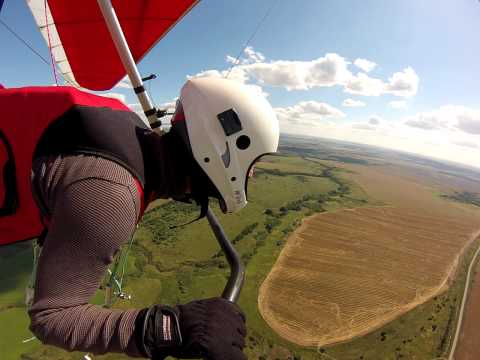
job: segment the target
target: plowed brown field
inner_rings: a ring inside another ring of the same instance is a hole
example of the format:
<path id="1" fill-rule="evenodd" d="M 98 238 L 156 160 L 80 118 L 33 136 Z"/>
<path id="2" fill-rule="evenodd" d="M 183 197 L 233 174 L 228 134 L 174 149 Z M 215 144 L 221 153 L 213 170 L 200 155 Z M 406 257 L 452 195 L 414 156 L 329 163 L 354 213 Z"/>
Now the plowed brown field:
<path id="1" fill-rule="evenodd" d="M 369 332 L 428 299 L 446 286 L 462 250 L 475 234 L 476 227 L 470 218 L 440 216 L 423 212 L 413 212 L 409 208 L 381 207 L 344 210 L 316 215 L 305 220 L 302 226 L 292 235 L 274 267 L 261 287 L 259 294 L 259 305 L 262 315 L 272 328 L 284 338 L 301 345 L 323 345 L 346 340 Z"/>

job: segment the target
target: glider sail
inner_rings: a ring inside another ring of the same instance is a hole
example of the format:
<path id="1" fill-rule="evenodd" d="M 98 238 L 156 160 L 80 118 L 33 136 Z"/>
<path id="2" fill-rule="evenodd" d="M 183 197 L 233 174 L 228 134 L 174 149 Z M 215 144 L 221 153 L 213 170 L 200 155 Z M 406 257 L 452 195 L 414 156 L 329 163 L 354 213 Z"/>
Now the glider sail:
<path id="1" fill-rule="evenodd" d="M 59 0 L 26 0 L 28 5 L 60 71 L 68 82 L 92 90 L 109 90 L 124 77 L 126 73 L 112 39 L 98 4 L 96 0 L 71 1 Z M 119 0 L 113 0 L 112 3 L 135 62 L 140 61 L 147 52 L 192 8 L 197 4 L 199 0 L 172 0 L 168 1 L 148 0 L 129 1 Z"/>

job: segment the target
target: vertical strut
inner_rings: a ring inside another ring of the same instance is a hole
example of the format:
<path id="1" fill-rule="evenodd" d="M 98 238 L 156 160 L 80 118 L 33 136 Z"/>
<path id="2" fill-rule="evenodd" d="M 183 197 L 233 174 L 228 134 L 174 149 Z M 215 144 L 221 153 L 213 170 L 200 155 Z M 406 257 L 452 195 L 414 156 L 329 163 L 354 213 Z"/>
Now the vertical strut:
<path id="1" fill-rule="evenodd" d="M 96 0 L 100 8 L 113 41 L 117 50 L 119 56 L 130 80 L 141 105 L 148 120 L 151 125 L 158 122 L 155 109 L 143 85 L 142 79 L 132 55 L 116 13 L 110 0 Z"/>

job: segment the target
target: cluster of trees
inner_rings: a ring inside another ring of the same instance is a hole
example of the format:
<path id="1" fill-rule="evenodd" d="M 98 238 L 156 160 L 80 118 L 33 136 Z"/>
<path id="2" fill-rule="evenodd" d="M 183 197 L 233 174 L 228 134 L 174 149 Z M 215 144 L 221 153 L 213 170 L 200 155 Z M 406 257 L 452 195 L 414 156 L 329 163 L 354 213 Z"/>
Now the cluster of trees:
<path id="1" fill-rule="evenodd" d="M 147 212 L 142 219 L 141 225 L 149 231 L 152 235 L 152 240 L 156 245 L 165 242 L 175 242 L 178 229 L 172 227 L 172 225 L 185 223 L 190 218 L 191 218 L 197 209 L 196 205 L 191 204 L 187 204 L 171 201 L 159 206 L 152 210 Z"/>
<path id="2" fill-rule="evenodd" d="M 241 240 L 245 237 L 249 235 L 255 230 L 258 225 L 258 223 L 254 223 L 245 227 L 232 241 L 233 244 L 235 244 Z"/>
<path id="3" fill-rule="evenodd" d="M 442 197 L 460 202 L 474 205 L 480 207 L 480 194 L 466 191 L 462 191 L 464 192 L 456 192 L 452 195 L 442 195 Z"/>

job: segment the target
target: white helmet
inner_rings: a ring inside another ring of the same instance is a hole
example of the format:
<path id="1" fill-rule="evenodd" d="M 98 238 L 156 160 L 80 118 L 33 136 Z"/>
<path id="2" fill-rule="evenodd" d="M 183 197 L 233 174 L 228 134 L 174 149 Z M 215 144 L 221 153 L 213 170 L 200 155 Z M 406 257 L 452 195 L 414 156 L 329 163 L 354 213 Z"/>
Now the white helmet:
<path id="1" fill-rule="evenodd" d="M 279 124 L 274 111 L 266 99 L 240 83 L 220 78 L 196 78 L 188 81 L 181 90 L 181 94 L 172 123 L 173 128 L 179 120 L 185 120 L 188 144 L 195 160 L 215 187 L 218 195 L 223 212 L 234 212 L 243 208 L 247 203 L 246 188 L 250 169 L 260 156 L 277 151 L 279 139 Z"/>

